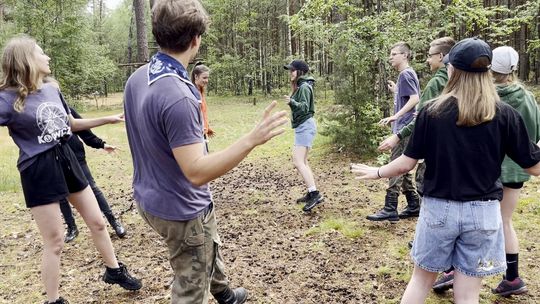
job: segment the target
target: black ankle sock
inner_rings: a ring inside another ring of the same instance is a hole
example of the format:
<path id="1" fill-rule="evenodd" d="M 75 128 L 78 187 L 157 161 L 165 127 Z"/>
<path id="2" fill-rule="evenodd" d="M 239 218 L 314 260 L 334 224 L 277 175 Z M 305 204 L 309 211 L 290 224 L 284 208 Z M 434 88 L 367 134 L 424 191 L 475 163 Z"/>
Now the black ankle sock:
<path id="1" fill-rule="evenodd" d="M 507 265 L 506 276 L 506 280 L 511 281 L 512 281 L 516 278 L 519 277 L 518 268 L 518 255 L 517 253 L 515 254 L 506 254 L 506 261 Z"/>

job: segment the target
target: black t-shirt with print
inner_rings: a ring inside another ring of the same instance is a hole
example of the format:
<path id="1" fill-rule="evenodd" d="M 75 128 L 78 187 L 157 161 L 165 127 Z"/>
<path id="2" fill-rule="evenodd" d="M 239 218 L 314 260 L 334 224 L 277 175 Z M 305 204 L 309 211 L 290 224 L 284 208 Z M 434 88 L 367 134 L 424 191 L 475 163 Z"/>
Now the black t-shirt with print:
<path id="1" fill-rule="evenodd" d="M 498 103 L 496 114 L 493 120 L 473 127 L 457 126 L 458 110 L 456 99 L 452 97 L 447 102 L 447 107 L 442 113 L 435 115 L 428 111 L 429 106 L 421 110 L 418 115 L 413 133 L 404 154 L 414 159 L 425 159 L 426 167 L 424 178 L 424 195 L 439 198 L 458 201 L 465 201 L 495 199 L 502 200 L 502 185 L 499 179 L 501 172 L 501 164 L 506 154 L 523 168 L 528 168 L 537 164 L 540 159 L 540 148 L 530 141 L 523 121 L 518 112 L 508 105 L 503 103 Z"/>

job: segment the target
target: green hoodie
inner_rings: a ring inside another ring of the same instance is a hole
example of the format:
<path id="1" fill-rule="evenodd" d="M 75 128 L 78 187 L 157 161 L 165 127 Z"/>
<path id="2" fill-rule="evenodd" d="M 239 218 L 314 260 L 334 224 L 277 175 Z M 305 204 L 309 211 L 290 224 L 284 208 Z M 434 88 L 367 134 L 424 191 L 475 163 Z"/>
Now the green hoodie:
<path id="1" fill-rule="evenodd" d="M 497 92 L 500 98 L 519 112 L 525 123 L 530 139 L 535 143 L 540 140 L 540 111 L 536 102 L 533 94 L 525 89 L 521 84 L 512 84 L 508 85 L 496 85 Z M 528 181 L 531 176 L 520 167 L 507 156 L 506 156 L 502 164 L 501 171 L 501 182 L 506 183 L 516 183 Z"/>
<path id="2" fill-rule="evenodd" d="M 439 96 L 442 92 L 448 81 L 448 76 L 446 66 L 438 69 L 432 78 L 431 78 L 422 92 L 419 102 L 416 107 L 416 112 L 420 111 L 425 105 L 429 101 Z M 411 135 L 414 129 L 415 119 L 413 119 L 410 123 L 401 129 L 398 134 L 399 138 L 402 139 L 407 137 Z"/>
<path id="3" fill-rule="evenodd" d="M 292 111 L 292 128 L 295 128 L 313 116 L 315 112 L 313 90 L 313 85 L 314 81 L 315 81 L 313 77 L 304 75 L 297 80 L 297 84 L 298 88 L 294 91 L 290 99 L 289 105 Z"/>

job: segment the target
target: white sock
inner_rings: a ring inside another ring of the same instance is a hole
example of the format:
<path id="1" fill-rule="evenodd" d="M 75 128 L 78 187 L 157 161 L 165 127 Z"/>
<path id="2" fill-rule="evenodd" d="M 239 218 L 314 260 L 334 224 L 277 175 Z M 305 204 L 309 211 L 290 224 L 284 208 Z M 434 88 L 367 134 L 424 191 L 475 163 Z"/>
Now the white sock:
<path id="1" fill-rule="evenodd" d="M 316 186 L 313 186 L 308 188 L 308 192 L 313 192 L 317 190 Z"/>

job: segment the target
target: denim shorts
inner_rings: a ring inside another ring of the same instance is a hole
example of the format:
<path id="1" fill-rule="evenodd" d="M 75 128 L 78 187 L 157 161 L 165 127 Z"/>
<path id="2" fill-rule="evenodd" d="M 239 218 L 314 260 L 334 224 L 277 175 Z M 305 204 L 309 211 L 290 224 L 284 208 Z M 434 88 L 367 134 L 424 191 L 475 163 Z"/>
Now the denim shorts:
<path id="1" fill-rule="evenodd" d="M 317 132 L 317 129 L 315 119 L 312 117 L 307 120 L 295 128 L 295 139 L 294 146 L 302 146 L 310 148 L 312 147 L 313 141 Z"/>
<path id="2" fill-rule="evenodd" d="M 464 202 L 447 200 L 424 196 L 416 231 L 411 256 L 417 266 L 429 272 L 440 272 L 448 269 L 452 266 L 461 273 L 473 277 L 481 277 L 503 273 L 506 269 L 505 248 L 501 214 L 499 201 L 495 200 L 483 201 L 470 201 Z"/>

